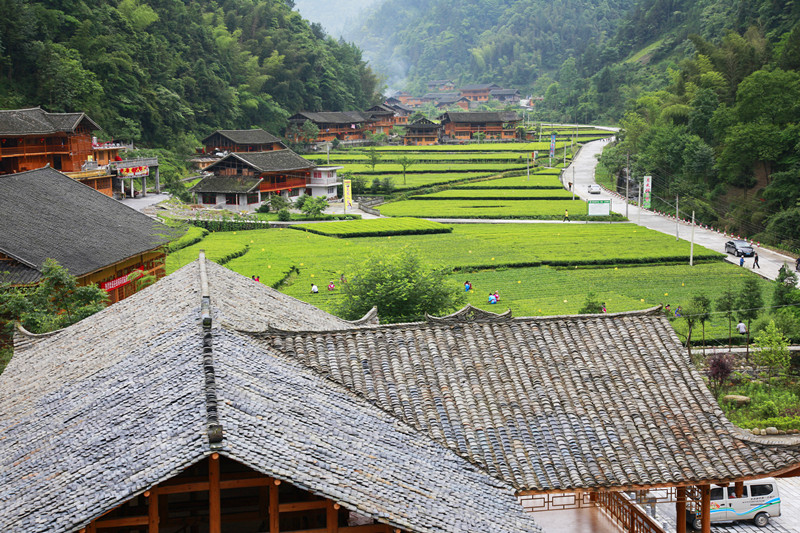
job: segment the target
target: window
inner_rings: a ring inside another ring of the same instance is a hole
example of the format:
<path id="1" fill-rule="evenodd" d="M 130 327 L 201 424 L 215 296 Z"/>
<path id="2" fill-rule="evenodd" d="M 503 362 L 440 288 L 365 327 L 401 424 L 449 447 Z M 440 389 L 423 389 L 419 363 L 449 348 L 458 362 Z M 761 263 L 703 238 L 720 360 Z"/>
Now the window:
<path id="1" fill-rule="evenodd" d="M 752 497 L 761 496 L 765 496 L 770 495 L 773 491 L 773 484 L 759 484 L 757 485 L 750 485 L 750 492 Z"/>
<path id="2" fill-rule="evenodd" d="M 236 194 L 227 194 L 225 195 L 226 201 L 226 205 L 238 205 L 238 195 Z"/>
<path id="3" fill-rule="evenodd" d="M 729 486 L 727 490 L 728 490 L 728 499 L 732 499 L 736 498 L 736 495 L 735 486 Z M 743 499 L 744 498 L 748 496 L 748 487 L 744 485 L 742 495 Z"/>
<path id="4" fill-rule="evenodd" d="M 253 193 L 248 193 L 247 196 L 247 202 L 248 204 L 252 204 L 259 203 L 259 195 L 258 191 Z"/>
<path id="5" fill-rule="evenodd" d="M 215 204 L 216 202 L 216 195 L 217 194 L 204 192 L 205 193 L 201 193 L 201 203 L 206 204 Z"/>
<path id="6" fill-rule="evenodd" d="M 711 489 L 710 494 L 710 498 L 712 501 L 715 500 L 722 500 L 723 498 L 723 489 L 720 487 L 715 488 Z"/>

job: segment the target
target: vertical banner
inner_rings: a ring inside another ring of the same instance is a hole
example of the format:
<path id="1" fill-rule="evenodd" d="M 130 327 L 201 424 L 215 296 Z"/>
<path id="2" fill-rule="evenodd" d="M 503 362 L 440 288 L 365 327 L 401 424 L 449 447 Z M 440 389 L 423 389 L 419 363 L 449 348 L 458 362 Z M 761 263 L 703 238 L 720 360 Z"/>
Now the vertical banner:
<path id="1" fill-rule="evenodd" d="M 532 159 L 534 162 L 535 164 L 537 156 L 538 155 L 538 151 L 533 151 L 532 154 Z"/>
<path id="2" fill-rule="evenodd" d="M 343 182 L 343 190 L 344 210 L 346 214 L 348 208 L 352 207 L 352 193 L 351 180 L 346 178 Z"/>
<path id="3" fill-rule="evenodd" d="M 643 200 L 642 207 L 649 209 L 651 206 L 651 198 L 652 180 L 652 176 L 644 176 L 644 181 Z"/>
<path id="4" fill-rule="evenodd" d="M 556 133 L 552 133 L 551 137 L 550 152 L 550 156 L 549 156 L 551 159 L 555 157 L 556 137 Z"/>

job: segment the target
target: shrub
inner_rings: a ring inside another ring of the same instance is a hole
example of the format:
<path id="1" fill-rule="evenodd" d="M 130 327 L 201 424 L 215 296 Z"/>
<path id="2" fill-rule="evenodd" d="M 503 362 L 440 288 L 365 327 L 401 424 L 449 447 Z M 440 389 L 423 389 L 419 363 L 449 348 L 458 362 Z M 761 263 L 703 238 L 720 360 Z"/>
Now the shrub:
<path id="1" fill-rule="evenodd" d="M 708 367 L 707 374 L 712 391 L 715 396 L 718 396 L 724 383 L 732 375 L 734 364 L 734 357 L 730 354 L 717 353 L 708 358 Z"/>
<path id="2" fill-rule="evenodd" d="M 270 211 L 270 203 L 268 202 L 263 202 L 256 210 L 256 212 L 261 213 L 269 213 Z"/>
<path id="3" fill-rule="evenodd" d="M 583 306 L 579 311 L 580 314 L 596 314 L 602 312 L 603 304 L 596 299 L 596 295 L 592 292 L 589 292 L 586 296 L 585 302 Z"/>
<path id="4" fill-rule="evenodd" d="M 286 222 L 291 220 L 291 215 L 288 209 L 284 208 L 282 209 L 281 209 L 277 212 L 278 220 Z"/>
<path id="5" fill-rule="evenodd" d="M 295 208 L 298 209 L 302 210 L 302 208 L 308 198 L 311 198 L 307 195 L 302 193 L 294 203 Z"/>

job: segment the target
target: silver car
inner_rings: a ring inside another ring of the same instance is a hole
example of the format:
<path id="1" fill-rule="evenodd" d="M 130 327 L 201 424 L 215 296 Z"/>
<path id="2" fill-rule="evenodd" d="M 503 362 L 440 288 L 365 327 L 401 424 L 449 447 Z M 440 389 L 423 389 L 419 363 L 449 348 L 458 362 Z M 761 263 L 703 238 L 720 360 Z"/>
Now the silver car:
<path id="1" fill-rule="evenodd" d="M 593 194 L 600 194 L 601 192 L 601 187 L 597 184 L 590 184 L 588 187 L 588 193 Z"/>

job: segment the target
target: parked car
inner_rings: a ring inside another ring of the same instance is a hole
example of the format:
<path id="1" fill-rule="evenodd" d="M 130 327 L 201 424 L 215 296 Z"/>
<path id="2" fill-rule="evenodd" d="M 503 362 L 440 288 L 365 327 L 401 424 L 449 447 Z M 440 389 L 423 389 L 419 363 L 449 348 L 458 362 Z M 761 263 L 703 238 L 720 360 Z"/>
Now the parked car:
<path id="1" fill-rule="evenodd" d="M 726 487 L 712 487 L 710 495 L 711 504 L 710 519 L 712 523 L 719 522 L 730 522 L 742 520 L 752 520 L 757 527 L 765 527 L 769 522 L 770 517 L 776 517 L 781 515 L 780 506 L 781 501 L 776 481 L 772 478 L 745 481 L 741 498 L 736 498 L 734 484 Z M 701 521 L 695 512 L 687 511 L 687 522 L 696 530 L 701 530 Z"/>
<path id="2" fill-rule="evenodd" d="M 588 187 L 588 192 L 591 194 L 600 194 L 601 192 L 601 187 L 597 184 L 590 184 Z"/>
<path id="3" fill-rule="evenodd" d="M 741 256 L 745 256 L 749 257 L 754 255 L 754 250 L 748 242 L 741 240 L 732 240 L 725 243 L 725 252 L 730 253 L 738 257 Z"/>

